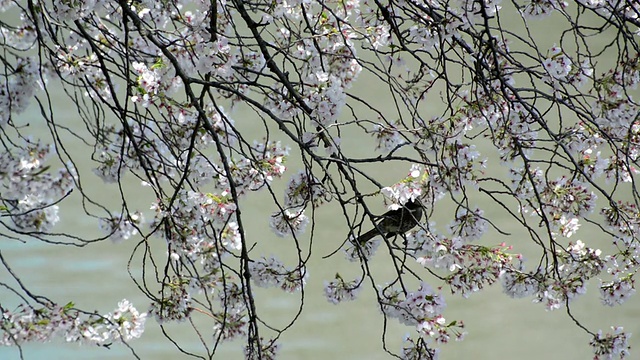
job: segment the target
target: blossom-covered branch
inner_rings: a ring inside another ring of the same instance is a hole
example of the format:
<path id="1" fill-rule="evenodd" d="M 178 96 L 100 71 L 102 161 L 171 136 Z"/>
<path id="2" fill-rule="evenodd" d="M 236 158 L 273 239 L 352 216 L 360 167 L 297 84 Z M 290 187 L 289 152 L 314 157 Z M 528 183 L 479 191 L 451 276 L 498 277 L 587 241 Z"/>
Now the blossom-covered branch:
<path id="1" fill-rule="evenodd" d="M 0 1 L 1 11 L 20 15 L 0 24 L 3 48 L 0 80 L 0 234 L 13 242 L 38 242 L 46 246 L 88 246 L 104 240 L 138 242 L 128 260 L 131 277 L 149 303 L 148 312 L 140 313 L 125 299 L 108 316 L 55 304 L 30 291 L 4 260 L 3 264 L 20 286 L 0 283 L 20 300 L 17 309 L 3 309 L 2 343 L 9 346 L 61 336 L 68 341 L 106 344 L 140 337 L 147 314 L 161 324 L 201 319 L 210 325 L 199 329 L 203 356 L 213 356 L 219 343 L 241 338 L 246 359 L 276 359 L 282 333 L 293 327 L 302 311 L 312 311 L 305 300 L 319 245 L 320 208 L 328 208 L 345 231 L 344 238 L 321 240 L 335 249 L 328 257 L 344 260 L 334 279 L 325 279 L 324 297 L 334 305 L 374 293 L 382 317 L 396 319 L 413 330 L 400 349 L 381 348 L 403 359 L 434 359 L 450 339 L 462 340 L 468 329 L 462 320 L 445 320 L 446 296 L 469 297 L 498 282 L 509 297 L 527 297 L 551 311 L 565 307 L 597 358 L 623 358 L 629 354 L 628 334 L 616 323 L 610 335 L 588 327 L 568 310 L 590 286 L 598 287 L 603 306 L 623 305 L 634 293 L 639 264 L 640 201 L 636 181 L 640 151 L 639 62 L 640 8 L 635 1 L 390 0 L 162 1 Z M 286 326 L 270 324 L 261 314 L 259 287 L 274 287 L 294 295 L 299 303 Z M 57 226 L 67 207 L 76 208 L 97 231 L 94 237 Z M 255 231 L 249 203 L 267 200 L 263 221 L 273 234 Z M 381 276 L 370 268 L 375 261 L 386 261 L 393 271 Z M 549 17 L 557 18 L 557 32 L 541 28 L 540 20 Z M 64 115 L 55 103 L 64 96 L 72 107 Z M 24 119 L 27 107 L 38 107 L 39 119 Z M 533 256 L 518 253 L 528 245 L 538 249 Z M 272 240 L 289 251 L 273 254 Z M 374 210 L 382 204 L 388 208 L 383 215 Z M 517 237 L 510 230 L 515 223 L 521 229 Z M 100 201 L 103 190 L 113 202 Z M 89 185 L 99 181 L 100 193 Z"/>

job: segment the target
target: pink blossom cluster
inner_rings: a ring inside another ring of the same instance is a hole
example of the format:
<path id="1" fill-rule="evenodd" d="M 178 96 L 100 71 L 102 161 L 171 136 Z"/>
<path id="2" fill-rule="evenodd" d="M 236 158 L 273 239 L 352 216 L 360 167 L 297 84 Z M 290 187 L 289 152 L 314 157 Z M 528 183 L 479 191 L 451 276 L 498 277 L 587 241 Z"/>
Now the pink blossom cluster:
<path id="1" fill-rule="evenodd" d="M 548 17 L 552 13 L 557 10 L 562 10 L 568 6 L 568 3 L 565 1 L 549 0 L 543 0 L 541 1 L 535 0 L 526 3 L 526 5 L 520 10 L 523 18 L 528 19 L 542 19 Z"/>
<path id="2" fill-rule="evenodd" d="M 118 303 L 118 307 L 111 313 L 104 315 L 93 313 L 86 313 L 75 309 L 73 303 L 62 306 L 50 303 L 38 308 L 23 303 L 14 311 L 2 309 L 2 336 L 0 343 L 6 346 L 21 345 L 27 342 L 47 342 L 61 337 L 68 342 L 73 342 L 102 345 L 121 341 L 126 342 L 139 337 L 143 334 L 147 314 L 138 312 L 128 300 L 124 299 Z"/>
<path id="3" fill-rule="evenodd" d="M 335 279 L 329 282 L 325 280 L 324 287 L 324 292 L 325 296 L 330 303 L 337 304 L 346 301 L 352 301 L 356 300 L 358 294 L 361 290 L 362 279 L 358 278 L 351 281 L 346 281 L 337 273 Z"/>
<path id="4" fill-rule="evenodd" d="M 288 208 L 295 208 L 303 206 L 310 202 L 315 207 L 319 207 L 325 202 L 331 200 L 330 195 L 323 186 L 321 182 L 313 175 L 304 171 L 300 171 L 296 174 L 293 174 L 289 180 L 284 196 L 284 206 Z"/>
<path id="5" fill-rule="evenodd" d="M 544 81 L 552 86 L 555 92 L 556 96 L 560 96 L 558 92 L 562 90 L 561 83 L 573 85 L 577 88 L 581 87 L 586 84 L 588 80 L 592 78 L 593 73 L 593 69 L 587 58 L 579 65 L 575 62 L 578 60 L 573 60 L 559 46 L 554 46 L 549 49 L 548 57 L 542 61 L 542 65 L 547 75 L 542 77 Z"/>
<path id="6" fill-rule="evenodd" d="M 274 233 L 279 237 L 294 236 L 298 236 L 304 233 L 309 222 L 309 218 L 304 213 L 304 209 L 292 210 L 287 209 L 273 213 L 270 218 L 269 224 Z"/>
<path id="7" fill-rule="evenodd" d="M 240 235 L 234 217 L 237 205 L 232 202 L 228 193 L 214 194 L 204 194 L 193 191 L 186 191 L 178 194 L 171 209 L 165 210 L 163 203 L 156 203 L 152 207 L 156 212 L 154 222 L 154 227 L 167 221 L 170 231 L 161 234 L 167 241 L 169 251 L 172 258 L 177 261 L 181 260 L 200 261 L 208 266 L 217 267 L 219 255 L 234 250 L 241 249 Z M 214 238 L 209 233 L 210 227 L 216 230 Z M 208 264 L 213 260 L 214 265 Z"/>
<path id="8" fill-rule="evenodd" d="M 448 323 L 443 316 L 442 313 L 446 307 L 444 297 L 440 294 L 435 292 L 428 284 L 423 282 L 416 291 L 404 293 L 401 289 L 390 287 L 385 288 L 382 292 L 382 310 L 385 315 L 397 319 L 403 324 L 409 326 L 414 326 L 417 334 L 421 338 L 427 340 L 434 340 L 438 343 L 447 343 L 450 339 L 452 335 L 460 340 L 464 335 L 462 331 L 464 325 L 455 321 Z"/>
<path id="9" fill-rule="evenodd" d="M 428 231 L 422 229 L 407 236 L 407 250 L 421 266 L 447 270 L 449 274 L 444 277 L 446 282 L 450 287 L 453 294 L 458 293 L 465 297 L 481 290 L 486 285 L 490 285 L 496 282 L 511 265 L 512 257 L 506 250 L 510 248 L 503 244 L 499 247 L 489 247 L 467 243 L 473 240 L 473 237 L 456 236 L 449 238 L 442 235 L 435 235 Z"/>
<path id="10" fill-rule="evenodd" d="M 138 234 L 138 230 L 137 227 L 141 225 L 144 221 L 143 215 L 139 212 L 134 212 L 125 216 L 121 214 L 115 214 L 110 218 L 104 218 L 100 220 L 99 226 L 110 238 L 114 242 L 119 242 L 130 238 Z"/>
<path id="11" fill-rule="evenodd" d="M 219 302 L 220 310 L 210 314 L 214 321 L 214 339 L 228 340 L 240 338 L 246 336 L 249 323 L 247 317 L 247 299 L 244 298 L 244 291 L 243 287 L 235 282 L 231 282 L 227 279 L 218 282 L 211 292 L 216 294 Z M 217 291 L 222 288 L 225 291 Z"/>
<path id="12" fill-rule="evenodd" d="M 602 334 L 602 330 L 600 330 L 594 336 L 590 343 L 593 349 L 595 355 L 593 360 L 625 359 L 629 354 L 630 347 L 628 341 L 630 334 L 625 333 L 623 327 L 612 327 L 613 333 Z"/>
<path id="13" fill-rule="evenodd" d="M 0 153 L 0 185 L 4 189 L 0 194 L 0 200 L 4 203 L 3 210 L 7 212 L 18 229 L 25 232 L 49 232 L 59 220 L 58 207 L 57 203 L 69 194 L 75 186 L 76 176 L 75 169 L 71 163 L 60 169 L 56 173 L 50 172 L 47 163 L 52 147 L 30 139 L 25 139 L 22 145 L 5 152 Z"/>
<path id="14" fill-rule="evenodd" d="M 3 78 L 3 83 L 0 87 L 0 107 L 5 110 L 0 113 L 0 129 L 4 128 L 10 118 L 12 113 L 17 114 L 24 112 L 39 87 L 38 85 L 42 86 L 42 77 L 39 76 L 40 71 L 37 58 L 31 57 L 21 57 L 16 60 L 14 75 Z M 31 34 L 31 36 L 21 36 L 17 33 L 6 34 L 6 29 L 2 29 L 4 39 L 10 35 L 16 36 L 15 40 L 18 46 L 24 46 L 24 41 L 33 41 L 33 31 L 25 31 L 24 35 Z M 25 24 L 25 30 L 30 28 Z"/>
<path id="15" fill-rule="evenodd" d="M 380 150 L 384 153 L 388 153 L 400 148 L 398 147 L 404 143 L 404 141 L 401 134 L 396 127 L 392 124 L 386 126 L 379 124 L 374 124 L 372 131 L 375 137 L 376 141 L 376 150 Z"/>
<path id="16" fill-rule="evenodd" d="M 159 324 L 171 321 L 186 321 L 194 308 L 192 304 L 192 296 L 189 292 L 188 282 L 175 276 L 172 281 L 164 283 L 161 295 L 151 305 L 148 312 L 149 315 L 154 317 Z"/>
<path id="17" fill-rule="evenodd" d="M 533 296 L 535 302 L 543 303 L 548 311 L 558 309 L 586 292 L 588 280 L 601 274 L 605 267 L 605 263 L 601 255 L 601 250 L 589 248 L 580 240 L 569 245 L 565 250 L 556 250 L 556 258 L 558 263 L 547 268 L 527 273 L 520 269 L 508 269 L 502 277 L 502 285 L 506 294 L 515 298 Z"/>
<path id="18" fill-rule="evenodd" d="M 305 267 L 291 269 L 287 269 L 280 261 L 273 257 L 267 258 L 263 257 L 250 263 L 249 268 L 254 284 L 261 287 L 269 287 L 273 286 L 278 287 L 287 292 L 293 292 L 302 290 L 308 278 L 308 273 Z"/>

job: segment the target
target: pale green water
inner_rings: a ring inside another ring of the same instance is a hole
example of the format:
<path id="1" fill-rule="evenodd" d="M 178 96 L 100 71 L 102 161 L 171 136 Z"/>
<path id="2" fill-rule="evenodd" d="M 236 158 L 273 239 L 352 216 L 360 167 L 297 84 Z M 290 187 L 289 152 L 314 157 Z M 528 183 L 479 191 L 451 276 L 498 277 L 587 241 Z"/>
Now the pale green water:
<path id="1" fill-rule="evenodd" d="M 344 262 L 341 254 L 323 261 L 321 255 L 328 254 L 345 238 L 346 230 L 333 204 L 320 209 L 317 218 L 318 225 L 314 246 L 314 256 L 309 264 L 310 278 L 306 291 L 305 310 L 295 326 L 282 337 L 282 359 L 390 359 L 380 348 L 382 318 L 374 302 L 369 300 L 371 290 L 362 291 L 359 301 L 336 306 L 325 301 L 322 292 L 323 280 L 332 278 L 337 270 L 346 277 L 358 275 L 358 266 Z M 502 295 L 499 285 L 466 299 L 447 296 L 449 306 L 445 314 L 448 320 L 463 319 L 470 335 L 462 342 L 442 346 L 441 359 L 524 359 L 590 359 L 589 336 L 576 328 L 563 311 L 546 312 L 541 305 L 531 304 L 529 299 L 514 300 Z M 141 311 L 148 307 L 147 299 L 140 295 L 126 273 L 126 263 L 134 245 L 133 241 L 117 244 L 107 241 L 82 248 L 53 246 L 32 241 L 24 245 L 6 241 L 0 242 L 0 249 L 30 290 L 62 303 L 73 301 L 81 308 L 110 312 L 122 298 L 130 299 Z M 636 296 L 625 306 L 617 308 L 602 308 L 597 297 L 597 288 L 592 285 L 587 295 L 577 300 L 572 307 L 574 315 L 593 329 L 602 328 L 606 331 L 610 325 L 622 325 L 630 332 L 640 334 L 640 299 Z M 127 357 L 129 350 L 121 346 L 114 346 L 109 350 L 95 347 L 56 342 L 48 344 L 30 344 L 23 347 L 25 359 L 118 359 Z M 264 255 L 279 254 L 288 247 L 287 239 L 277 239 L 267 231 L 267 216 L 271 211 L 267 194 L 261 194 L 243 206 L 249 225 L 248 236 L 264 236 Z M 299 296 L 272 290 L 258 292 L 258 311 L 278 325 L 286 324 L 299 305 Z M 144 337 L 130 343 L 142 359 L 184 359 L 161 334 L 155 321 L 149 319 Z M 71 208 L 61 213 L 63 230 L 99 235 L 95 224 L 83 220 L 81 210 Z M 387 339 L 390 348 L 397 352 L 403 335 L 413 330 L 390 320 Z M 186 327 L 172 331 L 183 346 L 197 346 L 193 332 Z M 232 343 L 221 348 L 219 354 L 220 359 L 241 359 L 240 343 Z M 496 244 L 504 240 L 515 245 L 514 252 L 525 251 L 530 245 L 514 237 L 508 238 L 485 239 L 483 243 Z M 97 181 L 91 185 L 106 198 L 117 195 L 117 188 L 102 185 Z M 374 263 L 374 270 L 380 275 L 387 271 L 384 254 L 380 252 Z M 15 348 L 0 348 L 0 359 L 14 359 L 19 356 Z M 640 345 L 639 337 L 631 337 L 632 350 Z M 8 273 L 0 271 L 0 281 L 8 281 Z M 597 246 L 600 241 L 590 241 L 583 236 L 588 245 Z M 5 304 L 7 294 L 0 291 L 0 300 Z M 383 176 L 393 181 L 393 174 Z"/>
<path id="2" fill-rule="evenodd" d="M 357 302 L 335 306 L 325 301 L 322 295 L 323 280 L 332 279 L 337 270 L 346 277 L 358 275 L 358 266 L 345 262 L 340 254 L 324 261 L 321 256 L 330 253 L 342 242 L 347 232 L 335 205 L 331 204 L 319 209 L 312 259 L 309 264 L 310 278 L 306 289 L 304 303 L 305 310 L 294 327 L 282 336 L 281 359 L 386 359 L 391 358 L 381 350 L 382 318 L 375 302 L 370 300 L 371 290 L 364 290 Z M 502 295 L 499 285 L 466 299 L 448 296 L 447 320 L 463 319 L 469 333 L 463 342 L 441 346 L 441 359 L 523 359 L 589 359 L 593 356 L 588 345 L 590 336 L 577 328 L 562 309 L 554 312 L 546 312 L 542 305 L 531 304 L 530 299 L 514 300 Z M 127 297 L 140 311 L 148 307 L 147 299 L 140 294 L 129 278 L 126 269 L 128 258 L 134 246 L 134 241 L 116 244 L 107 241 L 82 248 L 53 246 L 32 241 L 24 245 L 2 239 L 0 249 L 15 271 L 32 291 L 62 303 L 73 301 L 81 308 L 96 309 L 103 313 L 113 310 L 119 300 Z M 640 298 L 636 296 L 622 307 L 606 308 L 599 303 L 595 281 L 589 288 L 588 294 L 573 303 L 572 313 L 593 331 L 602 328 L 606 333 L 611 325 L 620 325 L 637 336 L 631 337 L 632 357 L 640 346 Z M 23 347 L 25 359 L 121 359 L 131 355 L 124 346 L 114 346 L 109 350 L 97 347 L 58 343 L 30 344 Z M 289 247 L 288 240 L 277 238 L 268 231 L 268 216 L 273 209 L 266 194 L 260 194 L 242 205 L 248 224 L 248 236 L 261 237 L 263 255 L 278 254 Z M 264 290 L 257 293 L 259 313 L 277 325 L 287 324 L 299 306 L 300 295 Z M 130 344 L 142 359 L 186 359 L 161 334 L 155 321 L 149 319 L 144 336 Z M 71 207 L 61 210 L 62 223 L 58 230 L 99 235 L 96 224 L 84 219 L 82 210 Z M 101 200 L 118 199 L 117 187 L 104 185 L 89 174 L 84 186 Z M 514 224 L 512 237 L 484 238 L 483 244 L 496 244 L 505 241 L 515 246 L 514 252 L 530 253 L 534 249 L 523 236 L 520 240 Z M 394 351 L 398 350 L 402 336 L 413 331 L 391 319 L 387 333 L 388 347 Z M 198 350 L 194 334 L 188 327 L 172 327 L 170 331 L 186 349 Z M 216 359 L 243 359 L 239 342 L 222 346 Z M 388 167 L 380 170 L 380 181 L 394 182 L 406 172 L 406 166 Z M 344 136 L 343 145 L 355 154 L 368 155 L 360 139 Z M 251 129 L 252 115 L 241 110 L 233 115 L 240 127 Z M 576 235 L 592 247 L 606 246 L 608 239 L 591 239 L 584 230 Z M 373 263 L 375 271 L 381 276 L 388 270 L 384 255 L 380 254 Z M 0 348 L 0 359 L 17 359 L 19 354 L 16 348 Z M 363 96 L 381 101 L 363 79 L 360 85 Z M 38 112 L 33 107 L 30 112 L 20 117 L 39 127 Z M 137 194 L 136 202 L 144 209 L 152 199 Z M 0 301 L 5 304 L 16 300 L 2 289 Z M 10 283 L 7 271 L 1 270 L 0 281 Z M 291 174 L 297 170 L 295 158 L 289 166 Z M 499 209 L 494 209 L 495 214 L 487 213 L 490 218 L 500 217 Z M 59 110 L 64 112 L 69 108 L 59 101 Z M 262 134 L 246 134 L 247 138 L 260 138 Z M 41 133 L 46 129 L 36 127 L 35 132 Z M 447 219 L 438 219 L 441 224 Z"/>

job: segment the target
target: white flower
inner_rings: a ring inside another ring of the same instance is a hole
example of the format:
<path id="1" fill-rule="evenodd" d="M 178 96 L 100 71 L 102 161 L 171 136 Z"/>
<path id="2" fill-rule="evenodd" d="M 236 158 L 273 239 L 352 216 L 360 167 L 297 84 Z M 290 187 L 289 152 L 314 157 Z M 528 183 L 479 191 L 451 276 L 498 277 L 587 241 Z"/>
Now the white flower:
<path id="1" fill-rule="evenodd" d="M 147 314 L 145 313 L 140 314 L 134 306 L 128 300 L 124 299 L 118 303 L 118 308 L 111 314 L 105 317 L 114 323 L 112 326 L 111 331 L 115 334 L 114 339 L 121 339 L 124 341 L 128 341 L 135 338 L 139 338 L 144 331 L 144 327 L 146 320 Z"/>
<path id="2" fill-rule="evenodd" d="M 560 220 L 559 221 L 561 225 L 560 228 L 562 235 L 568 238 L 572 236 L 579 228 L 580 226 L 578 218 L 574 217 L 570 218 L 567 218 L 563 213 Z"/>

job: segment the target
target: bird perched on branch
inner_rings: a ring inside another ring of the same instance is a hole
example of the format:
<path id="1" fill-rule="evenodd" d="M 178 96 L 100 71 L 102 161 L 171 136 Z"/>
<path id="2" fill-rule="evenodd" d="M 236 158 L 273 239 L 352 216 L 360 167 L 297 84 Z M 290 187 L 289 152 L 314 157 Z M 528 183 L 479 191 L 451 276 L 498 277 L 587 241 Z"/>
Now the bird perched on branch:
<path id="1" fill-rule="evenodd" d="M 395 210 L 391 210 L 379 217 L 382 219 L 377 222 L 377 226 L 373 229 L 361 235 L 356 241 L 361 244 L 365 243 L 377 235 L 384 234 L 385 238 L 389 238 L 396 235 L 405 233 L 415 227 L 421 219 L 423 215 L 423 210 L 421 202 L 417 199 L 406 202 L 401 208 Z"/>

